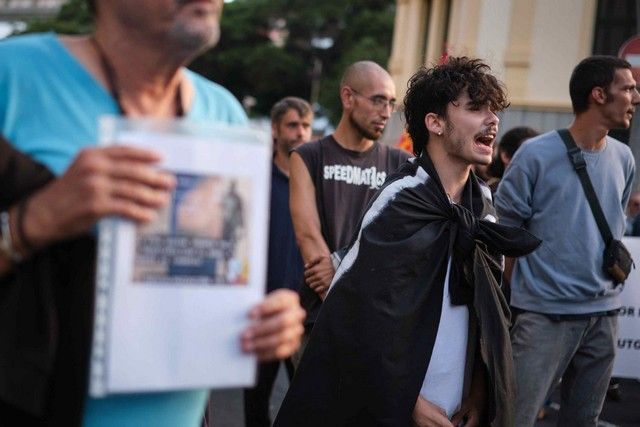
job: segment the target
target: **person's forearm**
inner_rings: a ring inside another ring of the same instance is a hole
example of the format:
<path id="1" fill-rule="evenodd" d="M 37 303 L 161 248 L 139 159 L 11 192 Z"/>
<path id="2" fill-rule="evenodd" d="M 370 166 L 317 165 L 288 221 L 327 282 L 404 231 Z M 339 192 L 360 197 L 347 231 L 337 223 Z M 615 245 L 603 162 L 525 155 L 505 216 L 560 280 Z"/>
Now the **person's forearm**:
<path id="1" fill-rule="evenodd" d="M 315 194 L 316 189 L 306 166 L 300 155 L 294 152 L 291 156 L 290 163 L 291 168 L 290 173 L 290 207 L 291 217 L 297 242 L 303 259 L 306 265 L 319 257 L 330 255 L 330 251 L 323 237 L 321 230 L 321 222 Z"/>
<path id="2" fill-rule="evenodd" d="M 15 239 L 16 247 L 21 254 L 27 256 L 32 252 L 43 248 L 57 240 L 67 236 L 59 236 L 58 233 L 61 227 L 56 221 L 56 215 L 49 200 L 43 197 L 51 187 L 50 183 L 42 189 L 12 208 L 12 220 Z"/>
<path id="3" fill-rule="evenodd" d="M 503 278 L 507 283 L 511 283 L 511 279 L 513 271 L 514 264 L 515 262 L 515 258 L 505 257 L 505 264 L 503 274 Z"/>
<path id="4" fill-rule="evenodd" d="M 330 252 L 327 245 L 318 232 L 316 236 L 311 233 L 303 233 L 298 241 L 304 262 L 304 274 L 305 284 L 318 294 L 320 298 L 324 299 L 329 288 L 335 272 L 335 268 L 332 261 Z"/>
<path id="5" fill-rule="evenodd" d="M 326 243 L 320 234 L 307 231 L 300 234 L 297 240 L 298 245 L 300 249 L 302 257 L 305 263 L 307 263 L 321 256 L 330 256 L 331 253 Z"/>

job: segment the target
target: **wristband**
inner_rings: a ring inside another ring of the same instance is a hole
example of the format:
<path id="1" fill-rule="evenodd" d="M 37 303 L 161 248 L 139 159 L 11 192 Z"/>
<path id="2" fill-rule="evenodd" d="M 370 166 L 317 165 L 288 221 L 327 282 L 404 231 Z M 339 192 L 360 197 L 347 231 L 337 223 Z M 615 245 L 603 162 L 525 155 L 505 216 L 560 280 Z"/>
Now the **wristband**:
<path id="1" fill-rule="evenodd" d="M 34 248 L 30 241 L 27 239 L 24 228 L 24 214 L 26 210 L 28 201 L 29 199 L 25 197 L 20 202 L 17 208 L 16 213 L 16 222 L 17 234 L 20 240 L 24 252 L 29 253 L 33 252 Z"/>
<path id="2" fill-rule="evenodd" d="M 20 262 L 22 258 L 21 254 L 15 250 L 11 234 L 10 223 L 10 216 L 8 211 L 2 211 L 0 214 L 0 251 L 4 253 L 11 261 L 16 262 Z"/>

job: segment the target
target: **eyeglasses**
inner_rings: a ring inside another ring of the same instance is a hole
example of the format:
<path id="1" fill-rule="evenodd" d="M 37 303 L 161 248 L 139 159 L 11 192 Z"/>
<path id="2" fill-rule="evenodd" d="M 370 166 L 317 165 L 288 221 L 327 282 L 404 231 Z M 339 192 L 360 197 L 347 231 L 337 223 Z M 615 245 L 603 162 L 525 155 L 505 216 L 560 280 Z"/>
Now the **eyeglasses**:
<path id="1" fill-rule="evenodd" d="M 371 102 L 374 107 L 378 109 L 384 109 L 388 106 L 390 107 L 391 111 L 395 111 L 396 105 L 396 101 L 393 99 L 388 99 L 381 95 L 376 95 L 368 97 L 360 93 L 353 88 L 349 87 L 349 88 L 354 94 L 362 97 L 366 99 Z"/>

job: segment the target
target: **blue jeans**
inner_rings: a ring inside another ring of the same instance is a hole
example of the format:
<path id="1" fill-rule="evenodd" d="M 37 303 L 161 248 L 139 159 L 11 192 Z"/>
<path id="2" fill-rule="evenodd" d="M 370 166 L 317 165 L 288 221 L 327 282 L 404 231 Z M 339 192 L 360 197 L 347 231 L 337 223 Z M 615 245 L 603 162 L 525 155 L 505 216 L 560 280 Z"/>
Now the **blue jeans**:
<path id="1" fill-rule="evenodd" d="M 594 316 L 577 320 L 556 320 L 542 314 L 530 312 L 523 312 L 517 317 L 511 332 L 516 379 L 515 427 L 533 427 L 537 412 L 543 404 L 548 391 L 561 377 L 561 405 L 558 426 L 596 427 L 603 404 L 613 365 L 617 332 L 617 316 Z"/>

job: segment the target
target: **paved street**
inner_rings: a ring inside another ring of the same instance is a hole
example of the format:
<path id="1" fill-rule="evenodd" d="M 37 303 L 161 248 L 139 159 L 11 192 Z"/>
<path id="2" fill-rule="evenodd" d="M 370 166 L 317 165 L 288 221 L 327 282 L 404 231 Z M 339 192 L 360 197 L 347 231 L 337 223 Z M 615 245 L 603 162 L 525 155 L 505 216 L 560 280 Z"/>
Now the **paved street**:
<path id="1" fill-rule="evenodd" d="M 242 390 L 233 389 L 229 390 L 212 392 L 211 397 L 211 408 L 213 416 L 213 427 L 244 427 L 243 400 Z M 272 420 L 275 416 L 288 387 L 288 382 L 285 371 L 283 366 L 281 366 L 272 395 L 271 404 L 271 408 Z"/>
<path id="2" fill-rule="evenodd" d="M 606 401 L 599 427 L 640 427 L 640 382 L 633 380 L 621 380 L 621 390 L 623 394 L 623 400 L 619 402 Z M 242 393 L 239 389 L 213 392 L 211 402 L 214 418 L 213 427 L 244 427 L 244 421 L 242 405 Z M 286 391 L 287 383 L 286 376 L 281 368 L 272 399 L 271 411 L 274 416 L 277 411 L 281 401 Z M 559 396 L 557 391 L 552 397 L 553 402 L 546 418 L 542 421 L 537 423 L 535 427 L 549 427 L 556 426 Z"/>
<path id="3" fill-rule="evenodd" d="M 621 380 L 620 389 L 622 393 L 622 399 L 620 402 L 606 401 L 600 420 L 599 427 L 636 427 L 640 426 L 640 382 L 633 380 Z M 559 393 L 557 390 L 552 397 L 552 408 L 548 410 L 548 416 L 542 421 L 537 423 L 535 427 L 547 427 L 556 426 L 559 397 Z"/>

